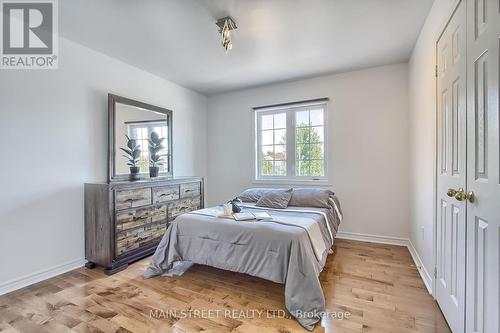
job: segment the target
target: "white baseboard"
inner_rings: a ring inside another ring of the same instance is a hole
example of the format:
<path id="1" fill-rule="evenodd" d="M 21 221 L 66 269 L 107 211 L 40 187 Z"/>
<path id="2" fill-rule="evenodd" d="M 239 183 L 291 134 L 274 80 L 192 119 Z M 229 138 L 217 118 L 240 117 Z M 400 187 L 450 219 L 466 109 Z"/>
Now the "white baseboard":
<path id="1" fill-rule="evenodd" d="M 431 276 L 425 267 L 416 250 L 413 245 L 409 239 L 389 236 L 384 236 L 367 234 L 347 232 L 337 232 L 336 238 L 353 240 L 370 242 L 383 244 L 404 246 L 407 247 L 423 281 L 430 295 L 432 295 L 432 278 Z"/>
<path id="2" fill-rule="evenodd" d="M 424 266 L 422 261 L 411 241 L 412 240 L 408 240 L 408 249 L 414 261 L 423 281 L 429 293 L 429 294 L 433 295 L 432 285 L 433 285 L 432 281 L 433 281 L 431 276 L 425 266 Z"/>
<path id="3" fill-rule="evenodd" d="M 61 264 L 51 267 L 51 268 L 28 274 L 24 276 L 8 281 L 0 283 L 0 295 L 2 295 L 33 284 L 67 272 L 77 268 L 81 267 L 85 264 L 85 260 L 82 258 L 81 258 Z"/>
<path id="4" fill-rule="evenodd" d="M 361 241 L 393 245 L 406 246 L 408 245 L 408 239 L 396 237 L 388 236 L 384 236 L 368 234 L 357 233 L 349 232 L 343 232 L 339 231 L 336 235 L 336 238 L 347 239 Z"/>

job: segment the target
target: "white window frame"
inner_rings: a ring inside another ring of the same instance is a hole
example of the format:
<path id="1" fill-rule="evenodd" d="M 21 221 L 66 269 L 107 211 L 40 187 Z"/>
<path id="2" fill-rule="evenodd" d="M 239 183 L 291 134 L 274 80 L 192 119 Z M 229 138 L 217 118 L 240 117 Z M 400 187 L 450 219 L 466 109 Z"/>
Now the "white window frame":
<path id="1" fill-rule="evenodd" d="M 284 106 L 269 107 L 254 109 L 253 136 L 253 183 L 281 183 L 288 184 L 292 183 L 296 184 L 305 183 L 328 184 L 329 177 L 328 130 L 328 102 L 325 100 L 314 102 L 307 102 L 291 103 Z M 306 110 L 316 106 L 322 106 L 324 111 L 324 125 L 324 169 L 323 176 L 296 176 L 296 155 L 295 128 L 296 121 L 295 117 L 297 111 Z M 286 154 L 287 176 L 263 176 L 261 173 L 262 162 L 261 164 L 261 121 L 262 115 L 267 115 L 281 113 L 287 113 L 286 120 Z"/>

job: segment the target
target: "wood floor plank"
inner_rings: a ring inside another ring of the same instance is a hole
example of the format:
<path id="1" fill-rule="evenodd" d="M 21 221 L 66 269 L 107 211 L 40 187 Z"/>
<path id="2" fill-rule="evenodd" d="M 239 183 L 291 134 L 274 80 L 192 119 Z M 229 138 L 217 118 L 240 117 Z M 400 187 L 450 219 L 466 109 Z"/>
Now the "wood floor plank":
<path id="1" fill-rule="evenodd" d="M 190 332 L 285 333 L 306 332 L 286 311 L 284 303 L 284 286 L 247 275 L 229 272 L 207 266 L 195 265 L 181 277 L 157 277 L 146 280 L 141 277 L 148 264 L 150 257 L 128 266 L 129 268 L 112 276 L 106 276 L 100 268 L 92 270 L 81 268 L 0 297 L 0 332 L 51 332 L 139 333 L 146 332 L 167 333 Z M 313 332 L 357 333 L 364 332 L 450 332 L 436 302 L 427 292 L 408 250 L 404 247 L 338 239 L 335 246 L 335 253 L 329 257 L 320 278 L 326 301 L 326 310 L 332 313 L 350 313 L 349 319 L 324 318 Z M 218 315 L 206 315 L 209 310 L 218 311 Z"/>

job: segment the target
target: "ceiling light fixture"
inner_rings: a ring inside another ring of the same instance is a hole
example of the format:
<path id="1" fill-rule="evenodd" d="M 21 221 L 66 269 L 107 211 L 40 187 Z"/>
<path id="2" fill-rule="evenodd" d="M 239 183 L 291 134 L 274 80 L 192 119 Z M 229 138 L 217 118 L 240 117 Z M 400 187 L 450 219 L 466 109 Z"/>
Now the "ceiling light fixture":
<path id="1" fill-rule="evenodd" d="M 216 24 L 219 28 L 219 33 L 221 34 L 222 38 L 221 42 L 226 54 L 232 49 L 232 43 L 230 39 L 230 31 L 233 30 L 237 29 L 236 23 L 235 22 L 233 18 L 229 16 L 217 20 Z"/>

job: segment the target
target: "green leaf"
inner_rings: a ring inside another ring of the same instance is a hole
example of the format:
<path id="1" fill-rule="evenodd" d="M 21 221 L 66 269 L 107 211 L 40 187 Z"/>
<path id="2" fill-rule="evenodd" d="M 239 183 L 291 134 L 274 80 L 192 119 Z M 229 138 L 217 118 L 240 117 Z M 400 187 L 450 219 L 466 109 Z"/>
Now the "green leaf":
<path id="1" fill-rule="evenodd" d="M 132 150 L 136 147 L 137 147 L 137 141 L 134 139 L 130 139 L 127 143 L 128 148 Z"/>
<path id="2" fill-rule="evenodd" d="M 137 150 L 134 150 L 131 155 L 133 155 L 131 156 L 135 159 L 138 159 L 140 156 L 141 152 L 138 148 Z"/>
<path id="3" fill-rule="evenodd" d="M 154 141 L 152 142 L 157 143 L 160 138 L 158 134 L 159 133 L 157 133 L 154 131 L 153 131 L 150 136 L 151 137 L 151 141 Z"/>
<path id="4" fill-rule="evenodd" d="M 157 146 L 159 147 L 150 147 L 149 151 L 153 154 L 158 155 L 156 154 L 164 148 L 161 146 Z"/>
<path id="5" fill-rule="evenodd" d="M 129 148 L 124 148 L 120 147 L 120 149 L 126 153 L 128 155 L 132 155 L 132 150 L 128 149 Z"/>

